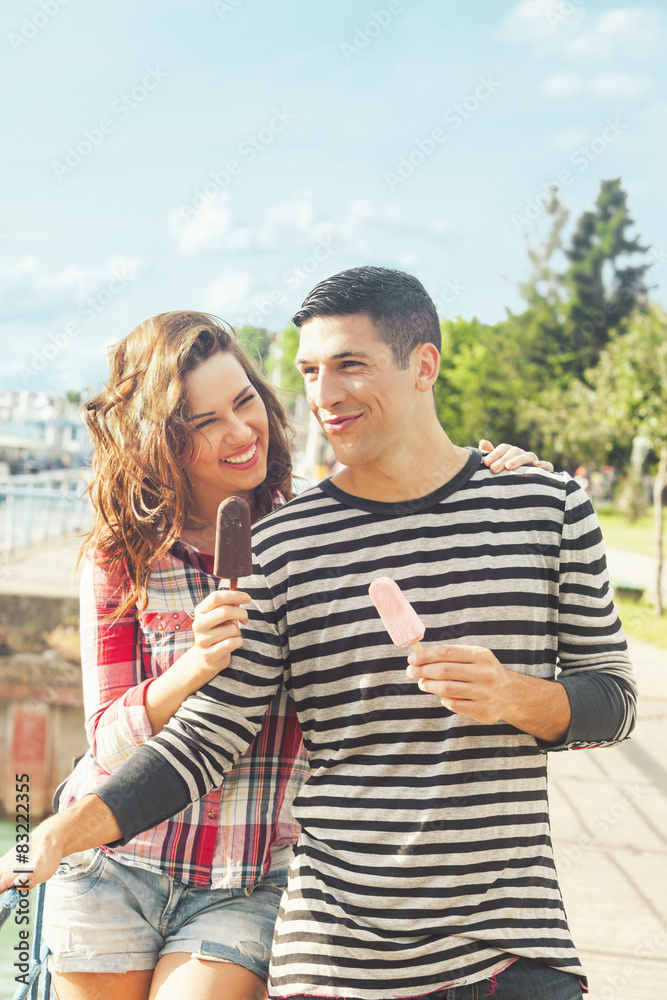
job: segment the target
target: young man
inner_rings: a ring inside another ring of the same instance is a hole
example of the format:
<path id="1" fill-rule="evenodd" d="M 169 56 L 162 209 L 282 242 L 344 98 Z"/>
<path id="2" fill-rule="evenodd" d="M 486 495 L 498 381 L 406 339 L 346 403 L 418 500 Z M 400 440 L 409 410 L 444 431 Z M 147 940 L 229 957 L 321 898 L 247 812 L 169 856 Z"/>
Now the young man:
<path id="1" fill-rule="evenodd" d="M 610 596 L 601 535 L 590 502 L 578 485 L 565 477 L 527 469 L 493 478 L 478 453 L 453 446 L 437 420 L 432 390 L 439 368 L 439 324 L 433 304 L 418 280 L 397 271 L 365 266 L 340 273 L 316 286 L 294 319 L 301 332 L 297 362 L 311 407 L 344 469 L 257 524 L 253 532 L 255 572 L 248 585 L 253 601 L 242 647 L 227 670 L 185 703 L 168 725 L 90 797 L 62 816 L 39 843 L 46 858 L 134 834 L 170 816 L 223 780 L 223 772 L 251 741 L 281 678 L 295 702 L 309 756 L 310 774 L 294 806 L 302 827 L 274 939 L 270 991 L 271 997 L 338 997 L 372 1000 L 430 995 L 457 986 L 457 1000 L 494 993 L 494 998 L 569 1000 L 581 997 L 583 973 L 568 931 L 553 861 L 548 818 L 545 751 L 612 744 L 627 737 L 634 725 L 635 691 L 624 638 Z M 425 648 L 409 655 L 392 644 L 367 594 L 376 576 L 394 577 L 426 625 Z M 218 613 L 218 595 L 211 595 L 210 613 Z"/>

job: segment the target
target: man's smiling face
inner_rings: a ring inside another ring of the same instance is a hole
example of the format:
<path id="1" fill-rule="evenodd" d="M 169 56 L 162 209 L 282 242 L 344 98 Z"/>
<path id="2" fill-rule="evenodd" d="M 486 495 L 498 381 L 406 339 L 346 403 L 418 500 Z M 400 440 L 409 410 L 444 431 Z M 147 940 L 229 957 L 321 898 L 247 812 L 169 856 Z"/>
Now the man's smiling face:
<path id="1" fill-rule="evenodd" d="M 412 368 L 398 369 L 390 345 L 382 341 L 372 320 L 365 313 L 343 316 L 315 317 L 302 324 L 296 365 L 304 378 L 306 396 L 310 407 L 331 444 L 338 461 L 347 466 L 356 466 L 396 459 L 408 445 L 411 434 L 413 412 L 417 395 Z"/>

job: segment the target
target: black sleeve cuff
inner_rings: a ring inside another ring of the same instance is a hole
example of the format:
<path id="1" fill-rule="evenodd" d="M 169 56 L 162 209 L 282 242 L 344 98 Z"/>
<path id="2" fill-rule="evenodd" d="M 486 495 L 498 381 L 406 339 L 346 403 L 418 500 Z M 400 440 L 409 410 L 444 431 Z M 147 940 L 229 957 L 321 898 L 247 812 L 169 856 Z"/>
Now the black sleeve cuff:
<path id="1" fill-rule="evenodd" d="M 538 745 L 545 750 L 567 749 L 574 746 L 599 745 L 611 745 L 628 735 L 633 725 L 628 723 L 629 715 L 634 719 L 634 692 L 631 685 L 622 678 L 599 671 L 583 671 L 579 673 L 563 673 L 555 680 L 565 688 L 571 706 L 571 717 L 569 729 L 564 739 L 557 745 L 551 745 L 538 740 Z"/>
<path id="2" fill-rule="evenodd" d="M 156 751 L 145 744 L 136 749 L 127 761 L 94 790 L 94 794 L 101 798 L 114 814 L 124 838 L 106 846 L 123 846 L 138 834 L 151 828 L 178 813 L 191 804 L 192 799 L 186 784 L 175 769 Z"/>

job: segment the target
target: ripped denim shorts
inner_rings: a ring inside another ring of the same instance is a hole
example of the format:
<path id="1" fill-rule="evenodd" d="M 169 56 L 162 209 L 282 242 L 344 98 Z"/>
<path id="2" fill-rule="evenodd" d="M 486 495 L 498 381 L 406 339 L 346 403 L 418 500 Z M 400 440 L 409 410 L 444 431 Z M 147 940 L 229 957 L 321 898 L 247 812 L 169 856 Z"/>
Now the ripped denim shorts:
<path id="1" fill-rule="evenodd" d="M 272 871 L 249 892 L 245 890 L 195 888 L 176 881 L 166 875 L 123 864 L 96 849 L 65 858 L 55 876 L 47 883 L 43 932 L 44 938 L 52 953 L 49 960 L 52 971 L 123 973 L 130 971 L 152 969 L 163 955 L 180 951 L 205 960 L 229 962 L 241 966 L 266 980 L 273 933 L 282 893 L 287 880 L 287 868 Z"/>

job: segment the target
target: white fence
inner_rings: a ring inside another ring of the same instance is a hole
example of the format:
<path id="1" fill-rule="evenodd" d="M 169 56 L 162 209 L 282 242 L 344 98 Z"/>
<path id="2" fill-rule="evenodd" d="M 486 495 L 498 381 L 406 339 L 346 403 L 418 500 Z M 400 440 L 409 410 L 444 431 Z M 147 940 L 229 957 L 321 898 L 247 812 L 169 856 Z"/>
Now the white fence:
<path id="1" fill-rule="evenodd" d="M 87 531 L 91 523 L 90 509 L 87 497 L 83 495 L 89 480 L 89 471 L 84 469 L 45 472 L 34 475 L 0 476 L 0 554 L 4 557 L 47 541 Z"/>

